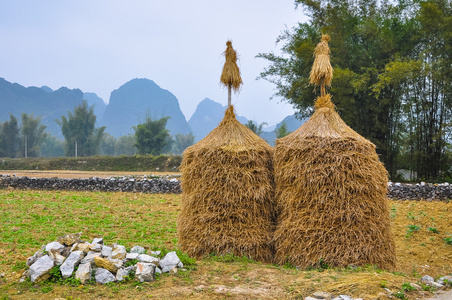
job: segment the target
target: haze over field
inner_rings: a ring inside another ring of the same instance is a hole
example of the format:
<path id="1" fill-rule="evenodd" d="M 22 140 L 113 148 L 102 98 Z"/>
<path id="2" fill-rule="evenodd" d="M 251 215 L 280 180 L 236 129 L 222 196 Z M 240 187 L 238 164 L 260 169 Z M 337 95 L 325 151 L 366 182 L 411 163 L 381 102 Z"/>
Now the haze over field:
<path id="1" fill-rule="evenodd" d="M 302 10 L 295 10 L 293 0 L 270 1 L 229 1 L 226 6 L 223 1 L 128 1 L 67 1 L 8 1 L 0 1 L 0 35 L 5 42 L 0 49 L 0 76 L 11 82 L 17 82 L 25 86 L 48 86 L 55 90 L 63 86 L 80 89 L 84 92 L 94 92 L 107 103 L 111 92 L 119 86 L 133 78 L 149 78 L 163 88 L 171 91 L 179 99 L 181 108 L 188 120 L 199 102 L 206 97 L 227 103 L 227 91 L 218 85 L 224 59 L 222 55 L 226 40 L 232 39 L 234 48 L 238 51 L 244 85 L 239 95 L 233 95 L 233 101 L 238 113 L 258 122 L 267 122 L 270 127 L 293 113 L 292 107 L 279 99 L 269 100 L 274 92 L 274 86 L 263 80 L 254 80 L 268 63 L 263 59 L 254 58 L 259 52 L 279 52 L 275 40 L 284 30 L 306 20 Z"/>

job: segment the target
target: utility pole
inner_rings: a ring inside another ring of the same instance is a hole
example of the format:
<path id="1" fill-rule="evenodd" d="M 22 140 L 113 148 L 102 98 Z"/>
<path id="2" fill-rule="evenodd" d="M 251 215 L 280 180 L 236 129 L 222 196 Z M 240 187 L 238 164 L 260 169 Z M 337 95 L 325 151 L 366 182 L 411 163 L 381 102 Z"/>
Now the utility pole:
<path id="1" fill-rule="evenodd" d="M 75 143 L 75 157 L 77 157 L 77 140 Z"/>
<path id="2" fill-rule="evenodd" d="M 27 149 L 28 147 L 27 143 L 28 141 L 28 137 L 27 136 L 23 137 L 25 138 L 25 158 L 27 158 L 27 153 L 28 155 L 27 150 L 29 149 Z"/>

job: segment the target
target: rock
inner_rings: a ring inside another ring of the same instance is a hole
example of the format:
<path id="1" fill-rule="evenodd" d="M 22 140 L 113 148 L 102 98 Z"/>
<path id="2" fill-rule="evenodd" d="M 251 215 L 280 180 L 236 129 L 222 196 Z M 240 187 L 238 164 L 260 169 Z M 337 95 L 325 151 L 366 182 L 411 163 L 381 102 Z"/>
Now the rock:
<path id="1" fill-rule="evenodd" d="M 61 272 L 63 278 L 67 278 L 71 276 L 75 268 L 83 258 L 85 256 L 84 255 L 83 251 L 73 251 L 60 267 Z"/>
<path id="2" fill-rule="evenodd" d="M 102 251 L 103 245 L 101 244 L 91 244 L 90 249 L 91 251 L 100 252 Z"/>
<path id="3" fill-rule="evenodd" d="M 355 300 L 351 297 L 346 295 L 339 295 L 339 296 L 333 299 L 334 300 Z"/>
<path id="4" fill-rule="evenodd" d="M 160 259 L 159 265 L 162 270 L 163 273 L 169 272 L 171 269 L 175 267 L 181 262 L 177 255 L 175 251 L 174 251 L 166 254 L 164 258 L 161 261 Z"/>
<path id="5" fill-rule="evenodd" d="M 177 266 L 179 268 L 183 268 L 184 266 L 182 262 L 179 262 Z"/>
<path id="6" fill-rule="evenodd" d="M 74 249 L 72 249 L 72 252 L 77 251 L 81 251 L 85 253 L 88 253 L 90 251 L 91 245 L 90 243 L 85 242 L 83 243 L 78 243 Z"/>
<path id="7" fill-rule="evenodd" d="M 161 254 L 161 251 L 150 251 L 151 255 L 158 256 Z"/>
<path id="8" fill-rule="evenodd" d="M 424 275 L 426 276 L 423 276 L 420 280 L 421 283 L 428 284 L 432 282 L 434 282 L 434 278 L 428 275 Z"/>
<path id="9" fill-rule="evenodd" d="M 315 292 L 313 295 L 314 298 L 319 299 L 331 300 L 332 296 L 331 294 L 326 292 L 321 291 L 319 292 Z"/>
<path id="10" fill-rule="evenodd" d="M 84 264 L 89 262 L 92 265 L 94 265 L 94 258 L 96 257 L 100 257 L 101 255 L 101 253 L 99 252 L 89 251 L 87 255 L 85 256 L 81 262 L 81 264 Z"/>
<path id="11" fill-rule="evenodd" d="M 155 269 L 155 265 L 154 265 L 150 263 L 145 263 L 139 262 L 141 263 L 137 263 L 136 267 L 135 276 L 136 280 L 137 280 L 141 282 L 150 282 L 155 280 L 155 275 L 154 277 Z"/>
<path id="12" fill-rule="evenodd" d="M 109 282 L 112 282 L 116 280 L 115 276 L 109 271 L 105 269 L 101 268 L 98 268 L 95 273 L 95 279 L 97 283 L 105 284 Z"/>
<path id="13" fill-rule="evenodd" d="M 124 246 L 115 244 L 113 247 L 112 252 L 111 258 L 114 259 L 119 259 L 121 260 L 125 258 L 126 256 L 126 250 Z"/>
<path id="14" fill-rule="evenodd" d="M 145 254 L 140 254 L 136 259 L 140 262 L 150 263 L 159 264 L 159 259 L 149 255 Z"/>
<path id="15" fill-rule="evenodd" d="M 137 259 L 140 254 L 138 253 L 127 253 L 126 256 L 125 260 L 128 261 L 132 260 Z"/>
<path id="16" fill-rule="evenodd" d="M 110 258 L 112 254 L 112 247 L 106 246 L 104 245 L 102 249 L 101 256 L 102 254 L 102 257 Z"/>
<path id="17" fill-rule="evenodd" d="M 103 238 L 94 238 L 91 244 L 99 244 L 103 245 L 104 243 Z"/>
<path id="18" fill-rule="evenodd" d="M 435 287 L 439 289 L 443 288 L 444 286 L 445 285 L 435 282 L 431 282 L 426 285 L 429 285 Z"/>
<path id="19" fill-rule="evenodd" d="M 32 264 L 33 264 L 40 258 L 46 255 L 44 253 L 42 250 L 38 250 L 34 255 L 28 258 L 26 263 L 29 268 Z"/>
<path id="20" fill-rule="evenodd" d="M 94 257 L 94 261 L 95 265 L 101 268 L 103 268 L 113 273 L 116 273 L 118 269 L 118 267 L 113 263 L 107 259 L 96 256 L 98 257 Z"/>
<path id="21" fill-rule="evenodd" d="M 143 254 L 146 252 L 145 248 L 144 248 L 140 246 L 134 246 L 130 251 L 130 253 L 134 253 Z"/>
<path id="22" fill-rule="evenodd" d="M 452 276 L 444 276 L 440 278 L 437 281 L 437 283 L 442 284 L 440 285 L 445 285 L 446 284 L 446 280 L 449 284 L 452 284 Z"/>
<path id="23" fill-rule="evenodd" d="M 71 246 L 75 243 L 77 243 L 81 242 L 80 237 L 81 239 L 82 232 L 78 232 L 80 233 L 72 234 L 68 234 L 62 237 L 58 238 L 58 242 L 67 246 Z"/>
<path id="24" fill-rule="evenodd" d="M 319 300 L 316 298 L 312 297 L 308 296 L 307 298 L 306 296 L 304 300 Z"/>
<path id="25" fill-rule="evenodd" d="M 60 254 L 57 249 L 52 249 L 49 253 L 49 255 L 52 259 L 54 261 L 55 265 L 59 266 L 62 265 L 66 258 L 66 257 Z"/>
<path id="26" fill-rule="evenodd" d="M 57 242 L 52 242 L 48 244 L 47 244 L 45 248 L 46 253 L 47 252 L 51 252 L 49 251 L 54 249 L 58 251 L 59 252 L 61 252 L 65 247 L 61 243 Z"/>
<path id="27" fill-rule="evenodd" d="M 155 273 L 162 274 L 162 270 L 158 267 L 155 268 Z"/>
<path id="28" fill-rule="evenodd" d="M 49 255 L 45 255 L 41 257 L 32 265 L 31 266 L 29 270 L 29 274 L 31 282 L 33 282 L 38 283 L 46 280 L 51 276 L 50 272 L 54 266 L 54 262 L 51 257 L 47 256 Z"/>
<path id="29" fill-rule="evenodd" d="M 120 270 L 119 268 L 116 274 L 116 279 L 117 281 L 121 281 L 124 280 L 124 277 L 128 276 L 130 271 L 128 270 L 130 269 L 122 268 Z"/>
<path id="30" fill-rule="evenodd" d="M 422 290 L 422 287 L 419 285 L 415 283 L 410 283 L 410 286 L 414 288 L 418 291 Z"/>
<path id="31" fill-rule="evenodd" d="M 179 268 L 175 267 L 173 268 L 169 271 L 170 272 L 168 273 L 173 275 L 178 273 L 178 269 Z"/>
<path id="32" fill-rule="evenodd" d="M 75 278 L 81 281 L 82 284 L 84 284 L 88 281 L 91 280 L 92 272 L 92 270 L 91 263 L 87 262 L 88 263 L 84 263 L 80 264 L 75 274 Z"/>

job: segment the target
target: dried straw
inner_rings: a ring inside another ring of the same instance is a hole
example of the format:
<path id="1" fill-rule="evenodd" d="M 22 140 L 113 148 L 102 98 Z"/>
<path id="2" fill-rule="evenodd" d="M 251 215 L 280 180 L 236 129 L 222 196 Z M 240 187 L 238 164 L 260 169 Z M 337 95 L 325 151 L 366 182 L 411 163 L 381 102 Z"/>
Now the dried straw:
<path id="1" fill-rule="evenodd" d="M 181 167 L 182 175 L 182 208 L 178 218 L 178 237 L 182 250 L 191 256 L 199 258 L 213 253 L 220 254 L 230 253 L 239 256 L 248 256 L 260 261 L 267 262 L 273 259 L 273 248 L 271 244 L 271 236 L 274 229 L 274 188 L 272 170 L 272 149 L 268 144 L 246 127 L 236 120 L 233 108 L 231 105 L 226 111 L 224 119 L 213 131 L 202 140 L 184 151 Z"/>
<path id="2" fill-rule="evenodd" d="M 326 86 L 331 86 L 331 81 L 333 77 L 333 69 L 330 63 L 330 50 L 328 46 L 328 42 L 330 38 L 329 35 L 322 35 L 321 41 L 316 47 L 314 53 L 315 59 L 310 74 L 310 84 L 320 85 L 323 81 Z"/>
<path id="3" fill-rule="evenodd" d="M 226 87 L 232 86 L 233 90 L 237 92 L 242 84 L 243 84 L 242 79 L 240 75 L 240 71 L 237 65 L 237 55 L 235 50 L 233 49 L 231 40 L 226 42 L 227 47 L 224 53 L 225 57 L 225 63 L 222 72 L 220 80 Z"/>
<path id="4" fill-rule="evenodd" d="M 375 145 L 358 134 L 345 124 L 334 109 L 330 95 L 317 99 L 315 112 L 308 121 L 292 134 L 278 140 L 276 145 L 274 163 L 278 220 L 274 238 L 276 251 L 275 261 L 280 264 L 288 262 L 303 268 L 312 266 L 317 268 L 321 262 L 333 267 L 345 267 L 351 264 L 358 265 L 373 264 L 385 269 L 393 269 L 396 260 L 394 241 L 390 229 L 390 220 L 386 196 L 387 188 L 387 173 L 375 150 Z"/>

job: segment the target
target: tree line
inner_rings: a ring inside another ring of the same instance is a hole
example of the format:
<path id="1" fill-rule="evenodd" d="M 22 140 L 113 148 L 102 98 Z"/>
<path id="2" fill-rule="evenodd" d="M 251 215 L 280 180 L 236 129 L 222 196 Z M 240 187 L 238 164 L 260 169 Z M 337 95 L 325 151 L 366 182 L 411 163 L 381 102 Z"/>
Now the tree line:
<path id="1" fill-rule="evenodd" d="M 147 154 L 158 155 L 162 153 L 180 155 L 185 149 L 194 143 L 194 135 L 190 133 L 186 135 L 176 134 L 173 138 L 166 127 L 168 117 L 157 120 L 146 118 L 145 122 L 134 127 L 134 133 L 116 138 L 106 132 L 106 127 L 96 127 L 96 117 L 94 113 L 94 106 L 89 107 L 87 101 L 83 101 L 80 105 L 76 106 L 73 111 L 69 111 L 67 116 L 62 116 L 57 122 L 61 129 L 64 141 L 46 132 L 46 126 L 42 124 L 39 116 L 30 115 L 22 113 L 20 123 L 14 115 L 10 113 L 10 119 L 0 124 L 0 157 L 35 157 L 78 156 L 82 157 L 98 155 L 106 155 L 115 156 L 124 155 Z"/>
<path id="2" fill-rule="evenodd" d="M 269 60 L 269 65 L 259 77 L 276 84 L 276 94 L 292 104 L 303 117 L 311 115 L 315 96 L 309 82 L 309 73 L 314 59 L 313 52 L 322 32 L 330 35 L 331 62 L 334 68 L 334 76 L 331 89 L 332 99 L 344 121 L 356 131 L 376 144 L 378 152 L 392 179 L 397 179 L 397 170 L 406 169 L 419 179 L 435 180 L 451 178 L 452 75 L 452 6 L 450 0 L 397 0 L 393 1 L 361 0 L 295 0 L 296 5 L 309 15 L 310 20 L 285 31 L 276 41 L 282 45 L 282 56 L 271 53 L 262 53 L 257 56 Z"/>

